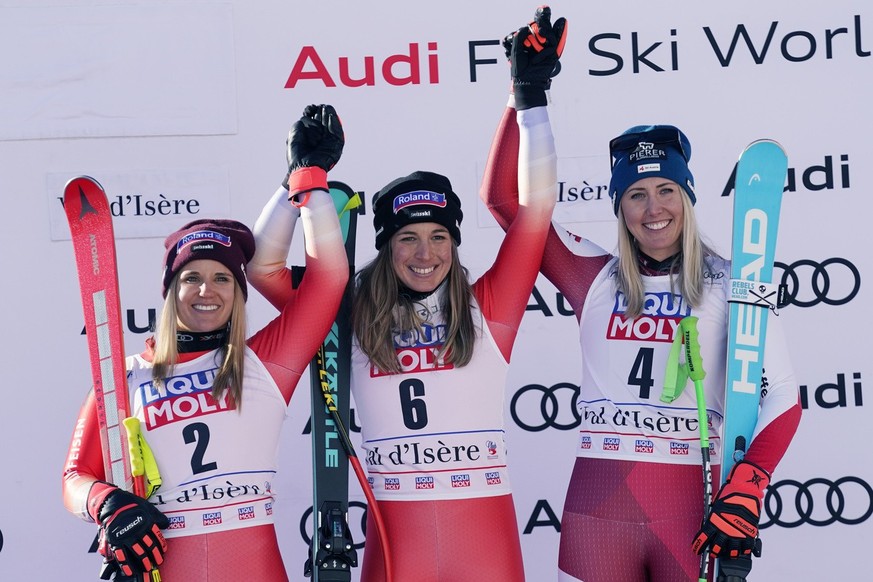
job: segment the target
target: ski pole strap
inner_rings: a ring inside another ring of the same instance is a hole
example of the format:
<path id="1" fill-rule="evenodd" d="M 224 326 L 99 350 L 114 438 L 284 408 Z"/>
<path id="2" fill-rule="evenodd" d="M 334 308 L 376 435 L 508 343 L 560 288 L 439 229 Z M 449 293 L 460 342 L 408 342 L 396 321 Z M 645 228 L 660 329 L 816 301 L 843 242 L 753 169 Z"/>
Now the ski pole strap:
<path id="1" fill-rule="evenodd" d="M 681 322 L 676 330 L 668 357 L 663 385 L 664 385 L 660 400 L 666 403 L 671 403 L 677 399 L 683 392 L 689 376 L 687 365 L 680 364 L 680 355 L 682 351 L 683 336 Z"/>
<path id="2" fill-rule="evenodd" d="M 742 279 L 730 279 L 730 286 L 729 303 L 740 303 L 768 308 L 778 315 L 777 308 L 786 306 L 787 285 Z"/>
<path id="3" fill-rule="evenodd" d="M 162 479 L 154 455 L 142 433 L 139 419 L 135 417 L 129 417 L 122 421 L 126 430 L 131 462 L 131 472 L 133 477 L 146 476 L 146 500 L 162 485 Z"/>

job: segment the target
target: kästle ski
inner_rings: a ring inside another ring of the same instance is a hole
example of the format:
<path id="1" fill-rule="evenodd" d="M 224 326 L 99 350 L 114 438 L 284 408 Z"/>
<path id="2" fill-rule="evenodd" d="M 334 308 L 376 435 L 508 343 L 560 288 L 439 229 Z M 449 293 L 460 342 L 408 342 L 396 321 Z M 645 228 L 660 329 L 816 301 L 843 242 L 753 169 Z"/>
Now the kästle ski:
<path id="1" fill-rule="evenodd" d="M 779 296 L 777 285 L 773 285 L 773 269 L 782 196 L 787 173 L 787 158 L 781 144 L 767 139 L 753 142 L 742 152 L 736 168 L 734 185 L 735 195 L 734 202 L 727 363 L 726 367 L 725 410 L 721 480 L 722 485 L 735 464 L 742 459 L 752 438 L 757 420 L 760 401 L 765 340 L 769 313 L 777 309 Z M 751 556 L 718 561 L 718 580 L 745 580 L 745 575 L 751 568 Z"/>
<path id="2" fill-rule="evenodd" d="M 310 364 L 311 394 L 311 433 L 313 469 L 313 533 L 309 556 L 304 567 L 304 575 L 312 578 L 313 582 L 348 582 L 351 578 L 351 568 L 358 565 L 357 555 L 347 521 L 349 464 L 345 462 L 341 432 L 349 425 L 351 360 L 350 291 L 354 274 L 355 239 L 360 196 L 344 183 L 330 181 L 329 186 L 331 195 L 338 213 L 350 269 L 350 280 L 335 320 L 322 345 Z M 303 276 L 303 269 L 295 269 L 296 279 Z M 338 415 L 341 423 L 337 422 L 334 414 Z"/>

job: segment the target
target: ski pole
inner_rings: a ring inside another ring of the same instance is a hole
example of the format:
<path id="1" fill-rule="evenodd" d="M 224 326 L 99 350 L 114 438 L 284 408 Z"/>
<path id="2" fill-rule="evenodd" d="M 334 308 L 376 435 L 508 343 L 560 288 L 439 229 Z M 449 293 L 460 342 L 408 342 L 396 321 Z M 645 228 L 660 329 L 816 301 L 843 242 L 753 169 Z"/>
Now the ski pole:
<path id="1" fill-rule="evenodd" d="M 698 318 L 694 316 L 688 316 L 680 320 L 668 360 L 664 391 L 661 397 L 661 401 L 672 402 L 680 395 L 688 378 L 694 382 L 697 406 L 703 477 L 703 517 L 704 523 L 710 512 L 713 484 L 709 443 L 708 422 L 703 381 L 706 375 L 702 362 L 697 326 Z M 700 559 L 699 582 L 706 582 L 708 574 L 709 564 L 708 552 L 703 552 Z M 684 342 L 685 366 L 680 366 L 678 359 L 680 348 Z"/>

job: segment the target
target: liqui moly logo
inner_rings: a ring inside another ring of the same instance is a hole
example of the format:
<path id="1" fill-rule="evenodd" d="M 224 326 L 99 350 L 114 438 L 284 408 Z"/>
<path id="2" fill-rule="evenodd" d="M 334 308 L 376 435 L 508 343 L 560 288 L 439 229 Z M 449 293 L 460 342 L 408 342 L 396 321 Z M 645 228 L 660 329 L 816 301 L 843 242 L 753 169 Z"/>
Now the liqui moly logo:
<path id="1" fill-rule="evenodd" d="M 434 478 L 431 476 L 424 476 L 420 477 L 415 477 L 415 489 L 434 489 L 435 485 Z"/>
<path id="2" fill-rule="evenodd" d="M 384 490 L 401 490 L 400 482 L 400 478 L 386 477 L 384 480 Z"/>
<path id="3" fill-rule="evenodd" d="M 470 487 L 471 483 L 469 474 L 452 474 L 451 477 L 451 485 L 453 488 L 464 487 Z"/>
<path id="4" fill-rule="evenodd" d="M 643 453 L 650 454 L 654 452 L 654 445 L 653 441 L 646 439 L 635 439 L 635 452 L 639 453 Z"/>
<path id="5" fill-rule="evenodd" d="M 672 342 L 680 320 L 691 314 L 691 308 L 687 306 L 683 297 L 668 292 L 660 293 L 645 293 L 642 314 L 634 319 L 626 319 L 627 303 L 626 296 L 622 292 L 617 292 L 612 314 L 609 320 L 606 335 L 607 339 L 664 342 Z"/>
<path id="6" fill-rule="evenodd" d="M 502 483 L 500 473 L 495 471 L 496 472 L 485 472 L 486 485 L 498 485 Z"/>
<path id="7" fill-rule="evenodd" d="M 396 349 L 397 358 L 402 373 L 422 373 L 453 369 L 454 365 L 450 362 L 447 362 L 447 354 L 440 351 L 440 347 L 433 347 L 424 346 L 418 347 L 400 348 Z M 371 377 L 377 377 L 386 375 L 386 373 L 371 365 Z"/>
<path id="8" fill-rule="evenodd" d="M 158 389 L 150 380 L 138 387 L 144 406 L 145 425 L 150 429 L 181 421 L 237 408 L 226 390 L 217 401 L 211 394 L 216 369 L 168 377 Z"/>
<path id="9" fill-rule="evenodd" d="M 221 512 L 210 512 L 202 514 L 203 526 L 209 526 L 218 525 L 222 523 L 222 516 Z"/>
<path id="10" fill-rule="evenodd" d="M 253 506 L 248 506 L 244 507 L 238 508 L 238 516 L 239 520 L 247 520 L 255 518 L 255 511 Z"/>
<path id="11" fill-rule="evenodd" d="M 167 529 L 175 530 L 182 529 L 186 528 L 185 520 L 185 516 L 169 516 L 169 525 Z"/>
<path id="12" fill-rule="evenodd" d="M 688 455 L 689 453 L 690 447 L 688 443 L 676 442 L 670 442 L 670 455 Z"/>
<path id="13" fill-rule="evenodd" d="M 620 439 L 613 437 L 605 437 L 603 440 L 603 450 L 608 451 L 620 451 Z"/>
<path id="14" fill-rule="evenodd" d="M 272 502 L 268 502 L 265 504 L 266 514 L 268 516 L 273 514 L 273 507 Z"/>
<path id="15" fill-rule="evenodd" d="M 591 449 L 592 447 L 592 439 L 591 437 L 587 435 L 583 435 L 580 439 L 580 448 L 585 449 Z"/>

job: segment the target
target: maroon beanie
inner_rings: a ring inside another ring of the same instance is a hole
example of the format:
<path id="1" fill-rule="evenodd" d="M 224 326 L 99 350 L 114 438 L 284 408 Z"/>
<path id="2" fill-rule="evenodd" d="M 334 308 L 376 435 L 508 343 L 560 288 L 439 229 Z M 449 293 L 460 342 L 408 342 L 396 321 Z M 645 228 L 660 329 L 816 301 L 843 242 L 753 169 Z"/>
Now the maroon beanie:
<path id="1" fill-rule="evenodd" d="M 162 284 L 162 296 L 166 297 L 173 278 L 188 262 L 205 259 L 218 261 L 230 270 L 241 288 L 245 299 L 247 299 L 247 285 L 244 268 L 255 253 L 255 241 L 250 229 L 240 222 L 224 219 L 200 219 L 189 223 L 167 237 L 164 244 L 166 249 L 164 260 L 164 268 Z"/>

